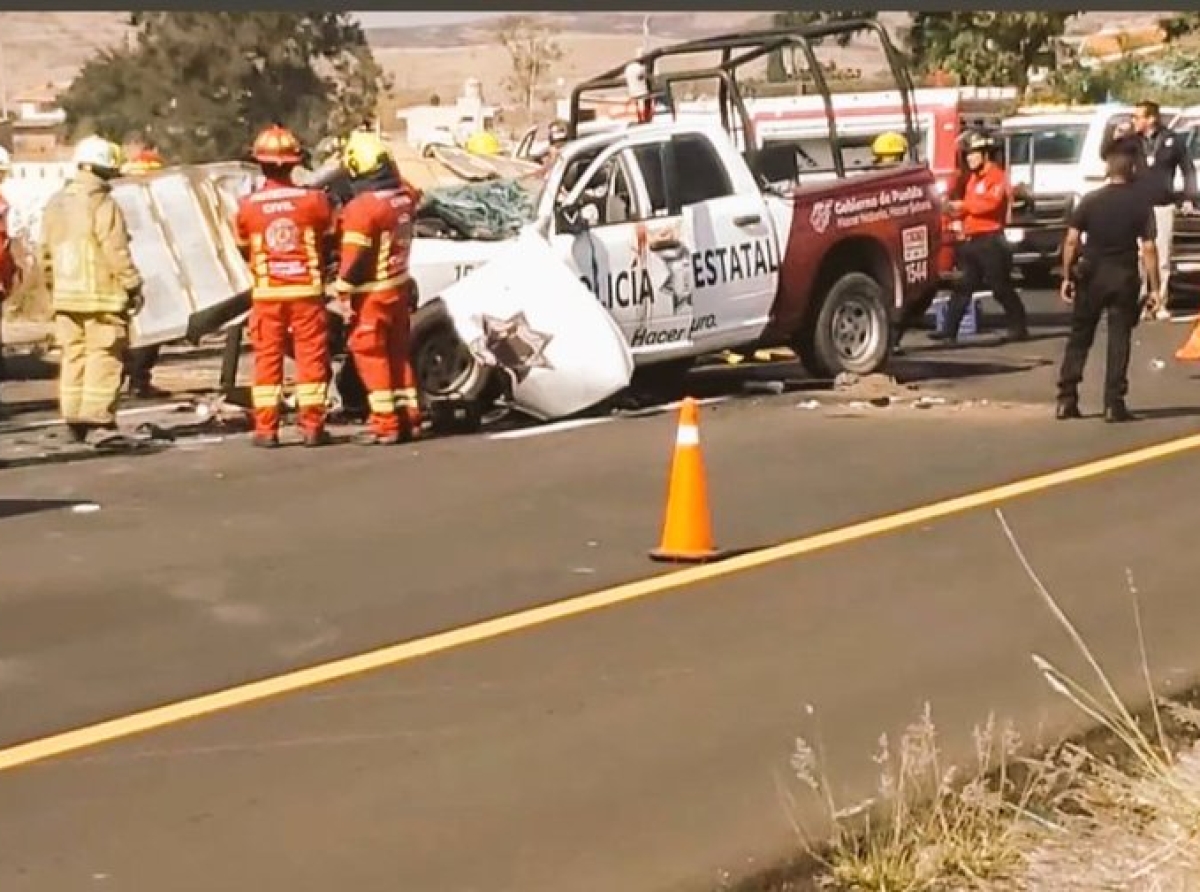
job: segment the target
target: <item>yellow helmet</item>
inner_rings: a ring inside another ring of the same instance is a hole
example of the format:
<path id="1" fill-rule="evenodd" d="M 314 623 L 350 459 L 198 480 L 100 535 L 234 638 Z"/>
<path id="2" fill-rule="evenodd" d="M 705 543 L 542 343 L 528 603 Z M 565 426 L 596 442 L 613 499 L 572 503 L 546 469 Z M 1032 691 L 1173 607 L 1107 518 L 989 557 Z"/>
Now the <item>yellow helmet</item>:
<path id="1" fill-rule="evenodd" d="M 345 140 L 342 150 L 342 164 L 352 176 L 361 177 L 378 170 L 389 157 L 389 149 L 382 139 L 374 132 L 367 130 L 355 130 Z"/>
<path id="2" fill-rule="evenodd" d="M 872 153 L 879 158 L 903 158 L 908 152 L 908 142 L 904 135 L 893 131 L 880 134 L 872 144 Z"/>
<path id="3" fill-rule="evenodd" d="M 501 146 L 497 137 L 489 131 L 478 131 L 470 136 L 466 142 L 465 148 L 469 153 L 479 155 L 496 155 L 501 153 Z"/>

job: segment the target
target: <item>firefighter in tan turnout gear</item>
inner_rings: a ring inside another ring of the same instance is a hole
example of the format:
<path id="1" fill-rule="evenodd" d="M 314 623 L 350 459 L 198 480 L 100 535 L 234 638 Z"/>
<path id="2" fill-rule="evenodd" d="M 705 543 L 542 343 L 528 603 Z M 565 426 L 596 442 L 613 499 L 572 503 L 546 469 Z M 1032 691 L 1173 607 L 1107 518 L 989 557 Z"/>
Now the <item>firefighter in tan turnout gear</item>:
<path id="1" fill-rule="evenodd" d="M 132 259 L 126 221 L 112 194 L 109 180 L 119 175 L 122 154 L 118 146 L 96 135 L 80 141 L 73 156 L 77 169 L 71 181 L 49 201 L 44 212 L 40 248 L 41 264 L 56 320 L 56 337 L 62 352 L 59 392 L 60 412 L 76 441 L 98 442 L 116 430 L 116 413 L 131 317 L 141 310 L 143 281 Z"/>

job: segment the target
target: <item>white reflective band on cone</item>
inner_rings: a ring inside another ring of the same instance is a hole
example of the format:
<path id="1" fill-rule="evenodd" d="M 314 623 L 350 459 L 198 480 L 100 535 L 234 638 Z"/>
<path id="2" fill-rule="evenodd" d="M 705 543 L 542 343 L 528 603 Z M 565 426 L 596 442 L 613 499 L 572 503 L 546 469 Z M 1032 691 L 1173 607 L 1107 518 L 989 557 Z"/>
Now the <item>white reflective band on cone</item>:
<path id="1" fill-rule="evenodd" d="M 697 427 L 692 425 L 683 425 L 678 428 L 677 439 L 677 445 L 684 446 L 694 446 L 699 444 L 699 432 Z"/>

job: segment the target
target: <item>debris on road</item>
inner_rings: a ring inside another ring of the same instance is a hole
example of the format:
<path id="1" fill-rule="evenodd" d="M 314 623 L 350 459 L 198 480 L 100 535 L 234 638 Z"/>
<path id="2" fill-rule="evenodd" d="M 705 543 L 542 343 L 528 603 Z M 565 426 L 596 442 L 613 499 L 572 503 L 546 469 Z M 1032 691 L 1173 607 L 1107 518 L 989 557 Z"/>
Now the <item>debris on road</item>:
<path id="1" fill-rule="evenodd" d="M 746 393 L 768 395 L 779 395 L 785 392 L 785 382 L 778 380 L 748 380 L 743 383 L 742 390 Z"/>
<path id="2" fill-rule="evenodd" d="M 249 409 L 229 401 L 224 395 L 197 398 L 185 411 L 190 411 L 199 422 L 213 425 L 211 426 L 232 430 L 249 430 L 252 426 Z"/>
<path id="3" fill-rule="evenodd" d="M 892 376 L 879 373 L 862 376 L 848 372 L 842 372 L 834 379 L 833 390 L 841 396 L 868 401 L 886 398 L 893 399 L 900 399 L 911 396 L 917 389 L 915 385 L 902 385 Z"/>

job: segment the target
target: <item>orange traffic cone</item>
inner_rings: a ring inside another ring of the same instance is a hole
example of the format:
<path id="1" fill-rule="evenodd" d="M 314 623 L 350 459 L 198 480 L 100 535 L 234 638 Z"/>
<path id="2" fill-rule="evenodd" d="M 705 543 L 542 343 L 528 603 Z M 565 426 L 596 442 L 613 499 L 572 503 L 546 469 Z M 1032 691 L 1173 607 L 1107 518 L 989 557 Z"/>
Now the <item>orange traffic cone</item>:
<path id="1" fill-rule="evenodd" d="M 690 397 L 685 399 L 681 407 L 675 448 L 671 468 L 665 515 L 660 547 L 650 552 L 652 560 L 679 563 L 701 563 L 721 556 L 714 545 L 708 501 L 705 469 L 699 439 L 697 403 Z"/>
<path id="2" fill-rule="evenodd" d="M 1193 361 L 1200 360 L 1200 321 L 1199 319 L 1193 328 L 1187 341 L 1175 354 L 1176 359 L 1182 361 Z"/>

